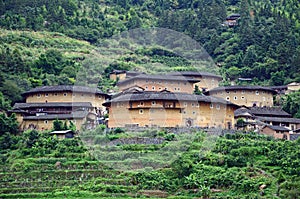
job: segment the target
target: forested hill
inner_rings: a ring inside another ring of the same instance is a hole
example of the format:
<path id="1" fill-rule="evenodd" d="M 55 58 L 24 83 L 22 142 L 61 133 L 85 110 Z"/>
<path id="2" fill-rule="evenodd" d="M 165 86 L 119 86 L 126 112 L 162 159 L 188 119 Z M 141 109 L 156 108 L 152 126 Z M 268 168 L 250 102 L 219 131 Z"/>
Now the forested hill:
<path id="1" fill-rule="evenodd" d="M 93 48 L 102 44 L 103 39 L 124 31 L 136 28 L 158 27 L 167 28 L 178 31 L 190 36 L 201 44 L 213 58 L 220 68 L 220 72 L 226 80 L 235 80 L 240 77 L 247 77 L 254 78 L 251 84 L 272 85 L 280 85 L 300 80 L 300 34 L 300 2 L 296 0 L 283 1 L 277 0 L 263 0 L 259 1 L 241 0 L 151 0 L 142 1 L 138 0 L 37 0 L 0 0 L 0 71 L 2 76 L 0 80 L 1 91 L 13 101 L 18 101 L 21 97 L 15 94 L 27 89 L 40 85 L 63 84 L 72 84 L 76 81 L 74 73 L 79 70 L 86 55 L 91 53 Z M 223 24 L 226 17 L 235 13 L 241 14 L 237 25 L 231 28 Z M 124 60 L 111 66 L 117 68 L 133 69 L 139 62 Z M 179 60 L 174 70 L 184 70 Z M 170 60 L 159 58 L 160 62 L 167 62 Z M 128 64 L 123 62 L 134 62 Z"/>

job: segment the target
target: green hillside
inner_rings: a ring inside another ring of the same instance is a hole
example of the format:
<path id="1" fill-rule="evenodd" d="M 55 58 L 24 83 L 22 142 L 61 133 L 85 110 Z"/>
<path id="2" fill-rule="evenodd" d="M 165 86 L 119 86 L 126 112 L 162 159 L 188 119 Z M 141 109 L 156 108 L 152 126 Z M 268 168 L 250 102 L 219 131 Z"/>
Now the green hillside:
<path id="1" fill-rule="evenodd" d="M 87 150 L 87 146 L 77 139 L 68 139 L 60 140 L 44 133 L 38 133 L 34 131 L 25 132 L 22 136 L 14 136 L 6 134 L 0 138 L 1 153 L 0 158 L 1 164 L 0 198 L 92 198 L 101 198 L 105 197 L 114 198 L 120 197 L 125 198 L 147 197 L 162 198 L 283 198 L 297 198 L 299 194 L 299 170 L 300 166 L 299 155 L 299 141 L 293 141 L 273 140 L 272 138 L 254 134 L 242 134 L 226 135 L 219 138 L 202 132 L 186 132 L 182 134 L 175 134 L 162 130 L 149 130 L 139 133 L 115 131 L 104 135 L 99 128 L 98 130 L 81 135 L 84 140 L 92 139 L 94 149 Z M 119 140 L 123 138 L 134 139 L 134 135 L 156 139 L 165 138 L 164 143 L 160 145 L 152 144 L 125 144 L 112 146 L 106 149 L 106 154 L 97 151 L 97 145 L 105 139 L 109 142 Z M 137 153 L 141 155 L 156 152 L 160 152 L 147 161 L 147 166 L 137 162 L 130 163 L 132 169 L 121 170 L 111 166 L 102 158 L 106 156 L 124 166 L 131 159 L 125 160 L 126 155 Z M 161 157 L 159 154 L 169 147 L 183 153 L 175 160 L 155 170 Z M 188 143 L 191 133 L 194 133 L 194 139 L 182 150 L 182 144 L 178 145 L 177 139 L 184 143 Z M 113 152 L 118 149 L 118 154 Z"/>
<path id="2" fill-rule="evenodd" d="M 92 83 L 103 81 L 98 84 L 105 89 L 112 88 L 114 83 L 107 81 L 106 77 L 111 68 L 161 72 L 173 70 L 191 70 L 190 61 L 180 55 L 176 54 L 158 52 L 166 46 L 162 43 L 158 46 L 149 44 L 146 49 L 130 46 L 131 42 L 125 38 L 117 45 L 112 44 L 110 38 L 120 33 L 137 28 L 147 29 L 153 27 L 169 29 L 190 37 L 205 49 L 219 67 L 217 71 L 227 80 L 222 84 L 228 84 L 228 81 L 236 81 L 240 77 L 254 78 L 250 84 L 271 85 L 281 85 L 299 80 L 300 51 L 299 46 L 299 1 L 275 1 L 219 0 L 209 1 L 201 0 L 183 1 L 179 0 L 145 1 L 125 1 L 57 0 L 54 4 L 46 0 L 41 1 L 13 0 L 4 1 L 0 0 L 0 26 L 1 30 L 0 45 L 0 67 L 1 75 L 0 84 L 1 90 L 12 102 L 20 100 L 19 93 L 30 88 L 40 85 L 65 84 L 77 84 L 77 72 L 90 66 L 99 71 L 97 77 L 93 77 Z M 226 17 L 235 13 L 239 13 L 238 25 L 230 28 L 224 24 Z M 174 43 L 173 48 L 164 50 L 171 51 L 179 44 Z M 118 57 L 113 56 L 119 51 Z M 82 62 L 88 58 L 87 63 Z M 115 54 L 110 56 L 113 50 Z M 131 52 L 127 50 L 132 47 Z"/>
<path id="3" fill-rule="evenodd" d="M 162 129 L 150 129 L 143 132 L 125 132 L 120 129 L 106 133 L 100 127 L 94 131 L 86 132 L 81 138 L 60 140 L 45 133 L 29 131 L 18 136 L 17 124 L 14 115 L 8 116 L 6 113 L 14 103 L 22 101 L 21 93 L 35 87 L 45 85 L 71 84 L 97 86 L 105 92 L 109 89 L 118 90 L 115 86 L 116 82 L 109 80 L 108 75 L 113 69 L 135 70 L 150 73 L 190 70 L 206 70 L 222 75 L 224 80 L 221 85 L 228 85 L 232 81 L 240 85 L 239 77 L 252 78 L 251 85 L 277 86 L 300 81 L 300 2 L 296 0 L 281 1 L 277 0 L 263 0 L 259 1 L 243 0 L 144 0 L 0 0 L 0 198 L 128 198 L 147 197 L 160 198 L 164 197 L 175 198 L 299 198 L 300 182 L 299 140 L 293 141 L 275 140 L 269 137 L 250 133 L 230 134 L 219 137 L 200 131 L 193 131 L 195 137 L 190 139 L 191 132 L 185 132 L 181 135 Z M 275 100 L 276 105 L 280 105 L 295 117 L 300 117 L 300 92 L 296 92 Z M 160 144 L 121 144 L 109 145 L 105 148 L 98 147 L 101 143 L 140 138 L 164 139 Z M 180 146 L 184 146 L 176 160 L 166 163 L 160 154 L 166 149 L 180 151 Z M 224 23 L 228 15 L 240 13 L 237 25 L 230 28 Z M 140 165 L 131 156 L 145 157 Z M 124 163 L 133 167 L 125 171 Z M 110 166 L 121 162 L 120 168 Z M 201 48 L 194 48 L 196 42 Z"/>

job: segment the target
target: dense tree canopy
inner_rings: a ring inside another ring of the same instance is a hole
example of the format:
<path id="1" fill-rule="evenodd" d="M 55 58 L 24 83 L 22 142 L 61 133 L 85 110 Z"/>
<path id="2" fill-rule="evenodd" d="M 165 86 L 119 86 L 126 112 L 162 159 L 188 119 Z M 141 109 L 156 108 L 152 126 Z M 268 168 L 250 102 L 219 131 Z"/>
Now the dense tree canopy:
<path id="1" fill-rule="evenodd" d="M 5 35 L 0 38 L 0 72 L 5 76 L 0 79 L 1 91 L 14 102 L 20 100 L 19 96 L 12 96 L 1 84 L 7 84 L 14 89 L 24 90 L 41 85 L 62 84 L 72 84 L 76 82 L 76 74 L 80 69 L 82 62 L 86 57 L 73 57 L 71 53 L 68 54 L 64 51 L 75 47 L 56 43 L 55 39 L 65 35 L 75 39 L 84 40 L 95 46 L 100 46 L 104 47 L 108 45 L 103 39 L 127 30 L 137 28 L 158 27 L 167 28 L 184 33 L 197 41 L 203 46 L 218 65 L 222 74 L 226 80 L 234 81 L 241 77 L 255 77 L 252 84 L 273 85 L 277 86 L 295 81 L 300 81 L 300 49 L 299 45 L 300 39 L 300 26 L 299 1 L 280 1 L 268 0 L 258 1 L 236 0 L 193 0 L 189 1 L 177 0 L 148 1 L 132 0 L 121 1 L 117 0 L 110 0 L 102 2 L 87 0 L 57 0 L 54 4 L 46 0 L 38 1 L 0 0 L 0 28 L 17 31 L 24 30 L 56 32 L 53 36 L 53 43 L 23 34 Z M 153 54 L 146 54 L 136 51 L 137 58 L 132 59 L 122 58 L 113 63 L 108 63 L 100 67 L 108 68 L 104 71 L 109 73 L 113 68 L 120 69 L 128 69 L 133 70 L 146 61 L 141 56 L 152 57 L 147 61 L 162 63 L 168 66 L 172 66 L 172 70 L 181 70 L 189 68 L 188 64 L 177 57 Z M 237 13 L 240 15 L 236 26 L 228 27 L 225 22 L 227 16 Z M 130 47 L 129 41 L 123 40 L 122 46 Z M 37 47 L 44 47 L 45 51 L 37 52 Z M 79 53 L 90 53 L 85 50 Z M 19 80 L 15 81 L 17 75 Z"/>

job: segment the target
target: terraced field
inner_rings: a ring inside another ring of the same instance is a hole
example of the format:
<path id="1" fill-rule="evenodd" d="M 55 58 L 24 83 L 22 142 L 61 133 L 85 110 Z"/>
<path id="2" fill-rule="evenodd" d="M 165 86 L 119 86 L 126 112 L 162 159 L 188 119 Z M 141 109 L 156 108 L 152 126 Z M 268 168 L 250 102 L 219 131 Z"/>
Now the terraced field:
<path id="1" fill-rule="evenodd" d="M 168 143 L 161 137 L 157 139 L 151 138 L 143 138 L 144 144 L 134 144 L 126 143 L 121 145 L 117 142 L 136 142 L 136 140 L 141 140 L 140 136 L 144 134 L 139 132 L 137 133 L 131 133 L 130 137 L 114 139 L 105 143 L 110 143 L 110 146 L 104 147 L 98 144 L 92 143 L 94 145 L 88 146 L 83 142 L 84 147 L 89 147 L 91 150 L 79 150 L 81 146 L 73 146 L 74 150 L 57 153 L 61 144 L 70 145 L 70 143 L 62 141 L 58 141 L 53 138 L 42 136 L 36 145 L 43 143 L 43 139 L 54 139 L 57 143 L 55 146 L 56 150 L 50 150 L 51 146 L 45 146 L 41 145 L 39 154 L 39 147 L 26 148 L 22 148 L 15 150 L 2 151 L 3 164 L 0 167 L 0 198 L 59 198 L 66 197 L 70 198 L 75 197 L 89 198 L 110 197 L 114 198 L 119 197 L 166 197 L 172 195 L 164 191 L 154 189 L 150 190 L 142 186 L 137 178 L 138 174 L 147 171 L 152 172 L 156 169 L 162 168 L 161 162 L 164 161 L 164 156 L 163 151 L 158 151 Z M 125 137 L 129 134 L 122 133 L 118 137 Z M 49 150 L 46 154 L 40 155 L 44 150 Z M 168 170 L 168 164 L 166 164 L 164 169 Z M 142 157 L 141 156 L 148 153 L 148 156 Z M 30 152 L 32 154 L 23 155 Z M 49 140 L 46 142 L 51 143 Z"/>

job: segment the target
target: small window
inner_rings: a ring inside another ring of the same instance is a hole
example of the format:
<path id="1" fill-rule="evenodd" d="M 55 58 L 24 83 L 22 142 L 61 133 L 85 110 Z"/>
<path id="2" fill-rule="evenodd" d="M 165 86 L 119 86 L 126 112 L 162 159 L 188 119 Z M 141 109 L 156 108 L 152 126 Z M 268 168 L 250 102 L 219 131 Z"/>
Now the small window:
<path id="1" fill-rule="evenodd" d="M 211 108 L 213 108 L 213 104 L 211 102 L 210 107 Z"/>
<path id="2" fill-rule="evenodd" d="M 225 92 L 229 94 L 230 92 L 231 91 L 227 91 Z"/>
<path id="3" fill-rule="evenodd" d="M 64 93 L 63 96 L 67 96 L 67 93 Z"/>
<path id="4" fill-rule="evenodd" d="M 186 111 L 183 111 L 183 114 L 186 114 Z"/>
<path id="5" fill-rule="evenodd" d="M 223 95 L 223 92 L 220 92 L 220 95 Z"/>
<path id="6" fill-rule="evenodd" d="M 45 93 L 45 97 L 48 97 L 50 95 L 47 93 Z"/>
<path id="7" fill-rule="evenodd" d="M 148 90 L 148 86 L 147 87 L 146 85 L 145 90 Z"/>
<path id="8" fill-rule="evenodd" d="M 177 89 L 178 88 L 174 88 L 175 92 Z"/>
<path id="9" fill-rule="evenodd" d="M 143 109 L 139 109 L 139 114 L 143 114 L 144 112 L 144 110 Z"/>
<path id="10" fill-rule="evenodd" d="M 227 101 L 230 101 L 230 97 L 228 95 L 226 98 Z"/>
<path id="11" fill-rule="evenodd" d="M 102 96 L 100 95 L 97 97 L 100 99 L 102 99 Z"/>
<path id="12" fill-rule="evenodd" d="M 218 110 L 220 110 L 220 105 L 218 103 L 216 106 L 217 111 Z"/>
<path id="13" fill-rule="evenodd" d="M 156 101 L 152 101 L 152 105 L 156 105 Z"/>
<path id="14" fill-rule="evenodd" d="M 178 91 L 180 91 L 180 88 L 178 88 Z"/>
<path id="15" fill-rule="evenodd" d="M 40 98 L 41 96 L 41 94 L 37 94 L 37 98 Z"/>
<path id="16" fill-rule="evenodd" d="M 140 106 L 144 106 L 144 102 L 140 102 Z"/>
<path id="17" fill-rule="evenodd" d="M 47 124 L 48 124 L 48 120 L 45 120 L 44 123 Z"/>
<path id="18" fill-rule="evenodd" d="M 244 100 L 246 98 L 243 96 L 241 96 L 241 99 Z"/>
<path id="19" fill-rule="evenodd" d="M 242 90 L 241 93 L 244 94 L 245 94 L 245 90 Z"/>
<path id="20" fill-rule="evenodd" d="M 195 113 L 197 112 L 193 111 L 193 115 L 197 114 Z"/>
<path id="21" fill-rule="evenodd" d="M 55 93 L 54 92 L 54 96 L 57 96 L 59 94 Z"/>
<path id="22" fill-rule="evenodd" d="M 199 103 L 196 103 L 196 107 L 199 107 Z"/>
<path id="23" fill-rule="evenodd" d="M 187 107 L 187 102 L 184 102 L 184 107 Z"/>
<path id="24" fill-rule="evenodd" d="M 196 105 L 193 103 L 191 103 L 191 106 L 194 107 Z"/>
<path id="25" fill-rule="evenodd" d="M 236 96 L 234 96 L 234 100 L 237 100 L 239 98 Z"/>
<path id="26" fill-rule="evenodd" d="M 257 94 L 255 95 L 259 95 L 259 91 L 254 92 Z"/>
<path id="27" fill-rule="evenodd" d="M 81 97 L 84 97 L 84 94 L 81 94 Z"/>
<path id="28" fill-rule="evenodd" d="M 155 90 L 155 87 L 153 85 L 152 90 Z"/>
<path id="29" fill-rule="evenodd" d="M 159 87 L 159 91 L 160 90 L 163 88 Z"/>

